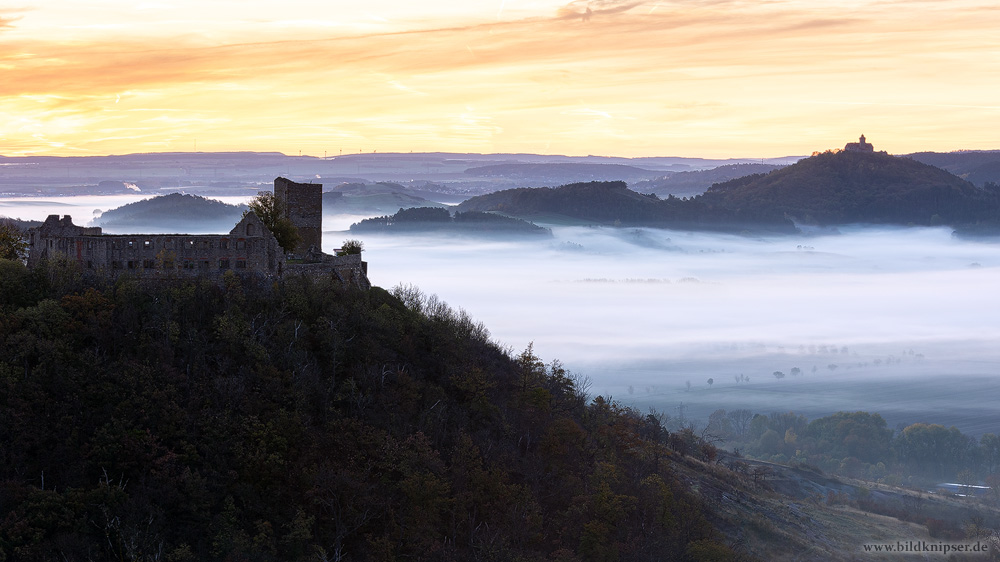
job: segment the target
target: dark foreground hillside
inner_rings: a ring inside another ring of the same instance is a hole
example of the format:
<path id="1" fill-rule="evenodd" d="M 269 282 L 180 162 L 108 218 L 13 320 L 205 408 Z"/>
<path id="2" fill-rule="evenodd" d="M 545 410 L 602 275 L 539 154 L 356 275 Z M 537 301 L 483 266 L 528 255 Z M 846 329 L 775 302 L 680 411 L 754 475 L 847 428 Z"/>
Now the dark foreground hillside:
<path id="1" fill-rule="evenodd" d="M 668 436 L 657 420 L 599 398 L 589 403 L 581 384 L 555 362 L 546 366 L 529 349 L 516 356 L 490 341 L 485 327 L 414 289 L 356 291 L 304 276 L 276 283 L 227 275 L 221 287 L 205 281 L 152 287 L 124 278 L 115 283 L 84 279 L 73 269 L 53 264 L 32 272 L 15 262 L 0 259 L 0 560 L 738 560 L 714 525 L 720 518 L 678 476 L 696 461 L 682 452 L 710 461 L 715 451 L 689 433 Z"/>

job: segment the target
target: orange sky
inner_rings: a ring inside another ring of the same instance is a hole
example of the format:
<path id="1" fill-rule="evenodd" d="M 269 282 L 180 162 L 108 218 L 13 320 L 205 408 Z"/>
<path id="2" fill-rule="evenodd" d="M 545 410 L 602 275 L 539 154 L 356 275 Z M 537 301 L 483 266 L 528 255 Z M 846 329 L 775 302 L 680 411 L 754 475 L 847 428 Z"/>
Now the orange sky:
<path id="1" fill-rule="evenodd" d="M 0 155 L 89 155 L 139 152 L 253 150 L 315 155 L 380 151 L 519 152 L 629 156 L 763 157 L 802 154 L 844 145 L 864 132 L 877 149 L 899 154 L 921 150 L 1000 149 L 1000 10 L 995 1 L 846 0 L 838 3 L 775 0 L 767 2 L 713 0 L 572 2 L 504 0 L 455 2 L 384 0 L 312 2 L 293 0 L 164 0 L 160 1 L 62 0 L 40 6 L 0 0 Z"/>

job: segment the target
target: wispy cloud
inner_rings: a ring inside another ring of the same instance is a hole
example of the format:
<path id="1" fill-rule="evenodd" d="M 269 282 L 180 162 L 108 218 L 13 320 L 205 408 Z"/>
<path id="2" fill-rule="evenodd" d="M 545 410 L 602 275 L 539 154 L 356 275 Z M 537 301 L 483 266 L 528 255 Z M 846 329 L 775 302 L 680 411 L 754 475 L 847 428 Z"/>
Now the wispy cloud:
<path id="1" fill-rule="evenodd" d="M 302 27 L 298 13 L 255 25 L 260 41 L 235 41 L 232 28 L 213 33 L 189 33 L 181 29 L 167 40 L 152 41 L 125 34 L 74 37 L 0 32 L 0 109 L 44 123 L 51 118 L 130 130 L 129 112 L 142 109 L 188 112 L 198 117 L 190 121 L 162 121 L 160 132 L 136 131 L 139 136 L 218 138 L 220 144 L 239 149 L 265 132 L 319 123 L 335 138 L 354 139 L 386 149 L 522 150 L 537 145 L 568 153 L 601 153 L 607 135 L 614 135 L 616 149 L 628 154 L 776 155 L 812 152 L 856 136 L 858 127 L 886 137 L 879 146 L 904 152 L 910 143 L 930 138 L 941 148 L 995 144 L 989 119 L 971 119 L 968 110 L 994 111 L 990 93 L 1000 86 L 1000 63 L 994 55 L 1000 13 L 972 0 L 962 0 L 963 10 L 941 11 L 936 4 L 907 3 L 906 8 L 856 1 L 835 9 L 795 0 L 764 3 L 700 1 L 604 1 L 562 3 L 526 15 L 500 3 L 475 18 L 422 21 L 418 25 L 322 31 L 338 19 L 332 12 L 317 16 L 318 25 Z M 89 142 L 82 127 L 60 127 L 66 145 Z M 464 106 L 489 121 L 462 120 Z M 818 113 L 816 99 L 840 103 Z M 586 128 L 581 122 L 581 108 L 592 110 Z M 614 116 L 614 124 L 596 125 L 603 115 Z M 0 12 L 4 22 L 22 13 Z M 289 35 L 285 23 L 306 32 Z M 932 27 L 922 19 L 930 13 L 937 19 Z M 933 115 L 920 108 L 940 108 Z"/>
<path id="2" fill-rule="evenodd" d="M 0 32 L 13 28 L 16 22 L 20 20 L 24 17 L 24 13 L 30 11 L 30 8 L 6 8 L 0 7 Z"/>

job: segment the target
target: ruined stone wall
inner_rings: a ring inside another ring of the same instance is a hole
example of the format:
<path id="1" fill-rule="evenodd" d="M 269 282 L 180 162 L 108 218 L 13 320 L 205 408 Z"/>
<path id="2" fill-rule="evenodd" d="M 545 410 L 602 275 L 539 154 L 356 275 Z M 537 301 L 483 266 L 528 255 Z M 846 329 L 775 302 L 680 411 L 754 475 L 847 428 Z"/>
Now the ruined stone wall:
<path id="1" fill-rule="evenodd" d="M 356 254 L 341 256 L 327 256 L 322 262 L 295 264 L 287 264 L 286 269 L 287 274 L 324 275 L 331 275 L 343 283 L 365 290 L 372 288 L 367 275 L 367 262 L 362 261 L 361 255 Z"/>
<path id="2" fill-rule="evenodd" d="M 29 231 L 29 265 L 33 266 L 47 259 L 65 258 L 78 263 L 82 269 L 109 276 L 131 275 L 146 279 L 168 280 L 175 278 L 222 275 L 228 271 L 278 277 L 286 273 L 334 277 L 343 283 L 365 290 L 371 287 L 367 274 L 367 265 L 359 254 L 340 256 L 317 254 L 318 260 L 312 263 L 286 263 L 284 254 L 273 235 L 254 213 L 249 213 L 227 234 L 205 235 L 155 234 L 103 235 L 100 228 L 89 228 L 73 225 L 70 217 L 50 216 L 43 225 Z"/>
<path id="3" fill-rule="evenodd" d="M 228 234 L 219 235 L 149 234 L 123 235 L 102 235 L 99 230 L 75 226 L 68 216 L 61 220 L 53 216 L 30 234 L 29 266 L 42 260 L 63 257 L 77 262 L 84 270 L 93 270 L 112 275 L 127 273 L 145 277 L 160 277 L 217 275 L 229 270 L 280 275 L 284 267 L 284 255 L 273 236 L 254 214 L 250 213 Z"/>
<path id="4" fill-rule="evenodd" d="M 305 254 L 311 246 L 321 251 L 322 241 L 322 184 L 306 183 L 298 183 L 279 176 L 274 181 L 274 194 L 277 200 L 284 205 L 287 215 L 298 229 L 301 241 L 293 253 L 300 255 Z"/>

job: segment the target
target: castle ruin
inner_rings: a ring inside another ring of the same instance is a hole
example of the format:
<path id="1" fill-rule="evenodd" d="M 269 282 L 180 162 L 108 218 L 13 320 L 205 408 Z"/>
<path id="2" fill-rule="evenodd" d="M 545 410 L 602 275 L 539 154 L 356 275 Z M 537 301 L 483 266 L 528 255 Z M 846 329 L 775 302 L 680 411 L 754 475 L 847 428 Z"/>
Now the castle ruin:
<path id="1" fill-rule="evenodd" d="M 274 196 L 281 206 L 285 214 L 297 228 L 301 239 L 298 245 L 291 253 L 298 255 L 304 255 L 311 252 L 321 252 L 322 240 L 322 184 L 308 183 L 298 183 L 279 176 L 274 181 Z"/>
<path id="2" fill-rule="evenodd" d="M 167 279 L 203 276 L 219 276 L 228 271 L 278 277 L 291 273 L 301 273 L 313 275 L 332 275 L 344 283 L 366 289 L 371 286 L 367 276 L 367 265 L 359 255 L 329 255 L 321 252 L 322 184 L 299 184 L 280 177 L 275 180 L 275 194 L 289 212 L 289 216 L 299 229 L 303 242 L 290 256 L 286 256 L 272 233 L 255 213 L 248 211 L 229 233 L 202 235 L 176 234 L 133 234 L 113 235 L 103 234 L 101 227 L 86 227 L 75 225 L 70 216 L 50 215 L 42 225 L 28 231 L 28 266 L 34 266 L 48 259 L 64 258 L 76 263 L 84 270 L 111 276 L 127 274 L 146 279 Z"/>

